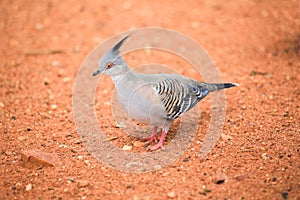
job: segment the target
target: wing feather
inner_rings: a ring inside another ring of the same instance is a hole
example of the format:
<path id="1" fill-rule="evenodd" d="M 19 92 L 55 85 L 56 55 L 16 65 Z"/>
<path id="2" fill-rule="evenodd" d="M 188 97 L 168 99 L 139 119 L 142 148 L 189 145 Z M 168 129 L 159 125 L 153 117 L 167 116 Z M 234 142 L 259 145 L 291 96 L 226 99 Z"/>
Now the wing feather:
<path id="1" fill-rule="evenodd" d="M 202 83 L 194 81 L 190 79 L 182 79 L 176 76 L 167 76 L 154 84 L 154 88 L 162 103 L 165 108 L 166 112 L 166 118 L 173 120 L 177 118 L 182 114 L 186 112 L 193 107 L 202 99 L 206 96 L 209 92 L 208 88 Z"/>

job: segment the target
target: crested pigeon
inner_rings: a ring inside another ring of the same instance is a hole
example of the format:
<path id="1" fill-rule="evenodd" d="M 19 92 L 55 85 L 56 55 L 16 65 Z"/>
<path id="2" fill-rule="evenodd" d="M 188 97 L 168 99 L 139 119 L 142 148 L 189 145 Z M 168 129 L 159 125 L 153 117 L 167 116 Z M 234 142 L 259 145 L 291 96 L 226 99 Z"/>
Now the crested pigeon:
<path id="1" fill-rule="evenodd" d="M 164 141 L 170 126 L 173 121 L 181 115 L 193 107 L 210 92 L 227 88 L 238 86 L 238 84 L 230 83 L 216 83 L 218 84 L 201 82 L 176 74 L 143 74 L 137 73 L 130 69 L 126 62 L 121 58 L 119 49 L 128 38 L 131 35 L 128 35 L 107 52 L 99 61 L 97 70 L 93 74 L 94 77 L 98 74 L 106 74 L 113 80 L 119 101 L 122 107 L 130 117 L 140 122 L 154 126 L 152 134 L 150 137 L 144 137 L 141 139 L 148 141 L 147 144 L 155 141 L 157 145 L 147 148 L 152 151 L 163 148 Z M 158 142 L 157 130 L 162 127 L 162 131 L 160 139 Z"/>

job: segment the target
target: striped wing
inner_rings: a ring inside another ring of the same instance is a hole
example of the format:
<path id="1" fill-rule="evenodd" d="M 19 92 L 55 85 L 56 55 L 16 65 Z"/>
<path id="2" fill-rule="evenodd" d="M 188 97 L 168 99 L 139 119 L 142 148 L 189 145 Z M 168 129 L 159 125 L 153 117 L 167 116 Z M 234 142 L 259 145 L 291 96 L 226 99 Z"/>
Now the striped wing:
<path id="1" fill-rule="evenodd" d="M 184 113 L 193 107 L 210 92 L 205 86 L 200 83 L 191 80 L 181 79 L 177 77 L 171 77 L 169 76 L 154 84 L 154 88 L 162 103 L 165 108 L 167 117 L 168 119 L 173 120 L 177 118 Z"/>

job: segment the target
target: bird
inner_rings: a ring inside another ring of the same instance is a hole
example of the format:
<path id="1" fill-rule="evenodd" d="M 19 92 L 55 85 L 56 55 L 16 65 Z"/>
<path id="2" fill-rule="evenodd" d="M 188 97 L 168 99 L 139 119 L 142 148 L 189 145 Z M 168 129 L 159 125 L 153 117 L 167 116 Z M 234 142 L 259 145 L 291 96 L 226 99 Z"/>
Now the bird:
<path id="1" fill-rule="evenodd" d="M 93 72 L 93 76 L 100 74 L 104 74 L 109 76 L 113 80 L 118 99 L 122 107 L 130 117 L 139 122 L 153 126 L 153 130 L 150 137 L 142 137 L 141 140 L 145 141 L 149 151 L 153 151 L 164 148 L 164 141 L 169 130 L 169 128 L 173 121 L 196 105 L 200 101 L 207 96 L 211 92 L 237 86 L 239 84 L 231 83 L 210 83 L 200 82 L 178 74 L 144 74 L 134 72 L 120 55 L 120 48 L 131 35 L 127 35 L 104 54 L 99 60 L 97 69 Z M 158 141 L 158 129 L 161 128 L 161 136 Z M 153 142 L 157 143 L 153 146 L 148 145 Z"/>

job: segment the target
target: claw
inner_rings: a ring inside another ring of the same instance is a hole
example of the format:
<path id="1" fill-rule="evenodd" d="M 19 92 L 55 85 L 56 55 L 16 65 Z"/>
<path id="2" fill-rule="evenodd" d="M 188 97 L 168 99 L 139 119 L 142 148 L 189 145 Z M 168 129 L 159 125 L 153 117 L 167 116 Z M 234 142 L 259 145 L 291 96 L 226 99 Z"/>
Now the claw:
<path id="1" fill-rule="evenodd" d="M 160 142 L 154 146 L 151 146 L 146 149 L 149 151 L 155 151 L 159 149 L 164 149 L 163 142 Z"/>

